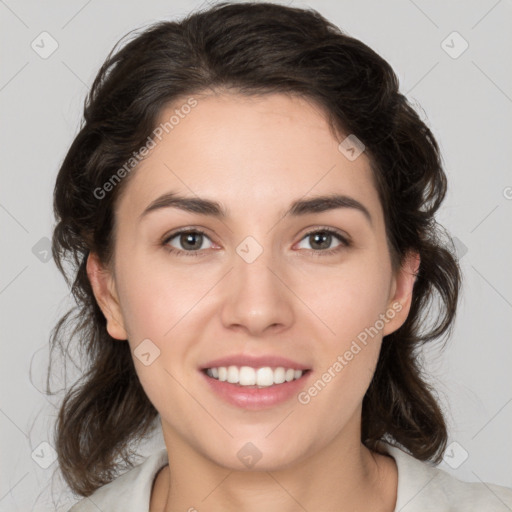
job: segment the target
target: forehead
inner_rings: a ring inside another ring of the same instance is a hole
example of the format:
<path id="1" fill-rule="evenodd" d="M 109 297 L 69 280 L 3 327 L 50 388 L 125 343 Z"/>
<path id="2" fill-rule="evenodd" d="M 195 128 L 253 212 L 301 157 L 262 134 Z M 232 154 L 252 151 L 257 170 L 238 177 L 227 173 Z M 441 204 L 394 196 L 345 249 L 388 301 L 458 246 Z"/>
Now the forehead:
<path id="1" fill-rule="evenodd" d="M 261 212 L 274 208 L 282 210 L 290 201 L 309 194 L 342 193 L 370 203 L 369 209 L 379 207 L 368 158 L 364 152 L 351 162 L 338 147 L 345 135 L 337 136 L 330 130 L 324 110 L 316 104 L 299 97 L 282 94 L 271 94 L 257 97 L 232 94 L 196 96 L 196 106 L 180 110 L 186 99 L 174 103 L 161 111 L 157 125 L 167 128 L 148 155 L 135 171 L 120 201 L 119 209 L 128 204 L 131 211 L 140 213 L 152 199 L 167 191 L 175 191 L 184 195 L 213 197 L 223 204 Z"/>

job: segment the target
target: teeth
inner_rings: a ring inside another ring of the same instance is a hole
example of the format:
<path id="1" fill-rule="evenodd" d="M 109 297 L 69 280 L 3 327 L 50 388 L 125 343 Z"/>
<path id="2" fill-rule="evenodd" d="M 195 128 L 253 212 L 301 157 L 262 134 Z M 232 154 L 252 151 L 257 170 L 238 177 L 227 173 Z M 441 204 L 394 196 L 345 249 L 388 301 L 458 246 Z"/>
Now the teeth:
<path id="1" fill-rule="evenodd" d="M 255 369 L 245 366 L 241 367 L 238 373 L 238 380 L 237 382 L 241 385 L 257 385 L 257 373 L 253 370 Z M 232 366 L 235 370 L 235 372 L 237 368 Z"/>
<path id="2" fill-rule="evenodd" d="M 232 384 L 238 383 L 239 379 L 239 373 L 238 368 L 234 366 L 230 366 L 227 370 L 227 382 L 230 383 L 234 383 Z"/>
<path id="3" fill-rule="evenodd" d="M 274 383 L 279 384 L 284 383 L 285 381 L 285 376 L 286 370 L 282 367 L 277 367 L 273 373 L 273 377 Z"/>
<path id="4" fill-rule="evenodd" d="M 237 384 L 241 386 L 251 386 L 266 387 L 298 379 L 303 375 L 303 371 L 290 368 L 278 367 L 274 369 L 270 367 L 264 367 L 256 369 L 248 366 L 237 367 L 237 366 L 210 368 L 206 371 L 207 375 L 220 381 L 226 381 L 233 384 Z"/>

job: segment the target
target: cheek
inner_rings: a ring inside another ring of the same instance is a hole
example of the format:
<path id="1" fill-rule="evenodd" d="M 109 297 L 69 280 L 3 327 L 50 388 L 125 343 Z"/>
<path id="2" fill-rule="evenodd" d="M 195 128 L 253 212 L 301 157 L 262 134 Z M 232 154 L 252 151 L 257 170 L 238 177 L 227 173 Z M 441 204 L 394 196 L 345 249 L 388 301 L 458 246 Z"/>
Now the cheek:
<path id="1" fill-rule="evenodd" d="M 185 374 L 187 370 L 197 359 L 202 331 L 205 327 L 205 308 L 210 299 L 209 292 L 220 278 L 210 270 L 201 272 L 197 270 L 198 266 L 180 267 L 167 262 L 162 263 L 153 261 L 149 264 L 134 258 L 119 264 L 119 275 L 121 284 L 119 288 L 122 299 L 122 312 L 137 374 L 147 395 L 158 410 L 164 410 L 170 399 L 176 405 L 183 399 L 184 408 L 189 397 L 184 393 L 179 384 L 188 378 Z"/>
<path id="2" fill-rule="evenodd" d="M 329 359 L 329 363 L 318 372 L 315 379 L 311 380 L 308 386 L 301 391 L 298 396 L 298 416 L 305 418 L 321 418 L 321 429 L 310 423 L 310 428 L 315 429 L 315 443 L 322 445 L 331 440 L 343 429 L 360 429 L 359 421 L 363 399 L 371 381 L 378 357 L 380 341 L 376 338 L 371 346 L 365 347 L 359 343 L 359 348 L 352 346 L 350 350 L 344 351 L 339 351 Z M 351 354 L 349 359 L 346 354 Z"/>
<path id="3" fill-rule="evenodd" d="M 322 269 L 317 272 L 304 273 L 296 283 L 294 288 L 307 305 L 318 320 L 318 333 L 324 334 L 325 340 L 330 340 L 329 344 L 341 349 L 345 344 L 367 328 L 374 326 L 380 315 L 388 306 L 390 271 L 386 266 L 366 259 L 359 261 L 351 261 L 337 268 Z M 323 324 L 324 328 L 320 329 Z"/>
<path id="4" fill-rule="evenodd" d="M 304 408 L 304 413 L 324 418 L 322 435 L 328 438 L 335 435 L 354 415 L 360 406 L 373 376 L 380 352 L 382 337 L 383 321 L 380 316 L 386 311 L 388 287 L 384 274 L 376 270 L 372 273 L 367 265 L 363 271 L 344 274 L 317 288 L 316 301 L 311 309 L 316 308 L 323 323 L 317 322 L 318 326 L 314 330 L 316 350 L 315 355 L 317 364 L 314 378 L 298 397 L 298 401 Z"/>
<path id="5" fill-rule="evenodd" d="M 317 350 L 315 351 L 318 368 L 316 379 L 299 402 L 320 413 L 326 408 L 333 411 L 330 415 L 333 428 L 354 411 L 361 401 L 371 381 L 379 356 L 382 339 L 382 331 L 389 318 L 385 317 L 388 303 L 390 268 L 374 260 L 367 259 L 329 273 L 329 279 L 310 279 L 301 290 L 304 295 L 307 289 L 315 290 L 315 294 L 310 294 L 308 304 L 321 321 L 314 320 L 315 326 L 313 333 Z"/>
<path id="6" fill-rule="evenodd" d="M 152 339 L 158 345 L 166 342 L 193 317 L 194 310 L 211 286 L 211 279 L 201 275 L 195 276 L 192 271 L 183 271 L 178 267 L 173 268 L 171 263 L 166 265 L 144 262 L 135 258 L 119 264 L 119 273 L 121 277 L 120 294 L 122 298 L 122 307 L 123 319 L 130 337 L 130 341 L 133 345 L 145 338 Z"/>
<path id="7" fill-rule="evenodd" d="M 141 384 L 150 400 L 159 411 L 167 410 L 169 402 L 186 406 L 186 397 L 178 384 L 183 381 L 182 369 L 191 349 L 190 336 L 191 330 L 197 323 L 197 313 L 200 309 L 200 300 L 211 287 L 207 282 L 193 279 L 188 276 L 169 267 L 165 269 L 158 266 L 138 262 L 134 259 L 126 261 L 119 266 L 119 275 L 122 276 L 120 290 L 123 319 L 125 324 L 136 371 Z"/>

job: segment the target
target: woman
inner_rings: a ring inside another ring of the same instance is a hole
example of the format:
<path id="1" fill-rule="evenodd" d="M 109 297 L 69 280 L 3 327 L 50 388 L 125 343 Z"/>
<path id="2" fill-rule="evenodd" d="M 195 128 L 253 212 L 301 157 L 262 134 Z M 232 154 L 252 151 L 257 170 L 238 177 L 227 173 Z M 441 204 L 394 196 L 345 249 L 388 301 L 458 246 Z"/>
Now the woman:
<path id="1" fill-rule="evenodd" d="M 72 284 L 78 306 L 75 316 L 64 316 L 54 331 L 54 345 L 64 339 L 64 327 L 71 322 L 90 360 L 90 369 L 64 399 L 56 427 L 58 460 L 71 490 L 84 497 L 71 511 L 281 510 L 336 511 L 502 510 L 512 506 L 512 491 L 498 485 L 462 482 L 433 466 L 441 460 L 447 444 L 447 427 L 435 395 L 422 377 L 416 355 L 421 345 L 448 334 L 455 319 L 461 272 L 434 218 L 447 190 L 436 139 L 398 90 L 398 81 L 389 64 L 361 42 L 346 35 L 314 11 L 261 3 L 223 3 L 178 22 L 157 23 L 108 57 L 95 80 L 86 103 L 83 126 L 61 166 L 55 189 L 54 259 Z M 166 447 L 120 477 L 121 460 L 130 465 L 136 444 L 160 423 Z M 434 300 L 442 301 L 436 318 L 425 318 Z M 75 264 L 68 275 L 63 267 L 67 259 Z"/>

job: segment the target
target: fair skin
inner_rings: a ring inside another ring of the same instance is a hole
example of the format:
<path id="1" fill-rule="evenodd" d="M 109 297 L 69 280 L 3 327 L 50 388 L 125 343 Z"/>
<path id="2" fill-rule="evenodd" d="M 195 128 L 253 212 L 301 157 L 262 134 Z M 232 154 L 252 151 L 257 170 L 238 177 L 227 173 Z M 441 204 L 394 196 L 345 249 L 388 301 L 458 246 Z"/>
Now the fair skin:
<path id="1" fill-rule="evenodd" d="M 137 374 L 146 393 L 159 412 L 170 463 L 157 475 L 151 497 L 150 511 L 172 512 L 192 510 L 290 512 L 299 510 L 392 512 L 396 504 L 397 472 L 393 458 L 369 451 L 361 442 L 361 403 L 374 373 L 383 337 L 399 328 L 407 318 L 419 256 L 411 255 L 394 272 L 385 236 L 384 216 L 365 152 L 352 162 L 342 154 L 320 108 L 302 99 L 277 93 L 260 98 L 220 93 L 200 98 L 196 107 L 158 143 L 127 183 L 116 209 L 116 242 L 112 267 L 102 266 L 94 254 L 89 257 L 87 268 L 95 296 L 106 317 L 108 334 L 135 349 L 146 338 L 161 354 L 147 366 L 134 356 Z M 233 354 L 282 356 L 298 361 L 312 370 L 302 378 L 302 390 L 308 390 L 365 329 L 396 304 L 401 308 L 345 367 L 306 405 L 295 397 L 271 407 L 253 410 L 229 404 L 210 389 L 200 369 L 208 361 Z M 220 202 L 229 214 L 223 219 L 170 207 L 158 208 L 140 217 L 145 208 L 162 193 L 172 191 L 188 197 L 206 198 Z M 358 208 L 346 207 L 296 216 L 282 214 L 293 201 L 334 193 L 351 197 L 367 209 L 370 219 Z M 236 248 L 250 235 L 264 251 L 251 263 L 241 257 Z M 249 470 L 236 454 L 250 441 L 263 456 Z M 347 247 L 334 236 L 323 240 L 306 233 L 334 229 L 352 242 Z M 193 240 L 179 235 L 165 242 L 176 229 L 194 227 L 207 233 Z M 162 113 L 161 120 L 168 120 L 176 105 Z M 191 244 L 198 257 L 186 256 Z M 168 246 L 181 253 L 169 253 Z"/>

